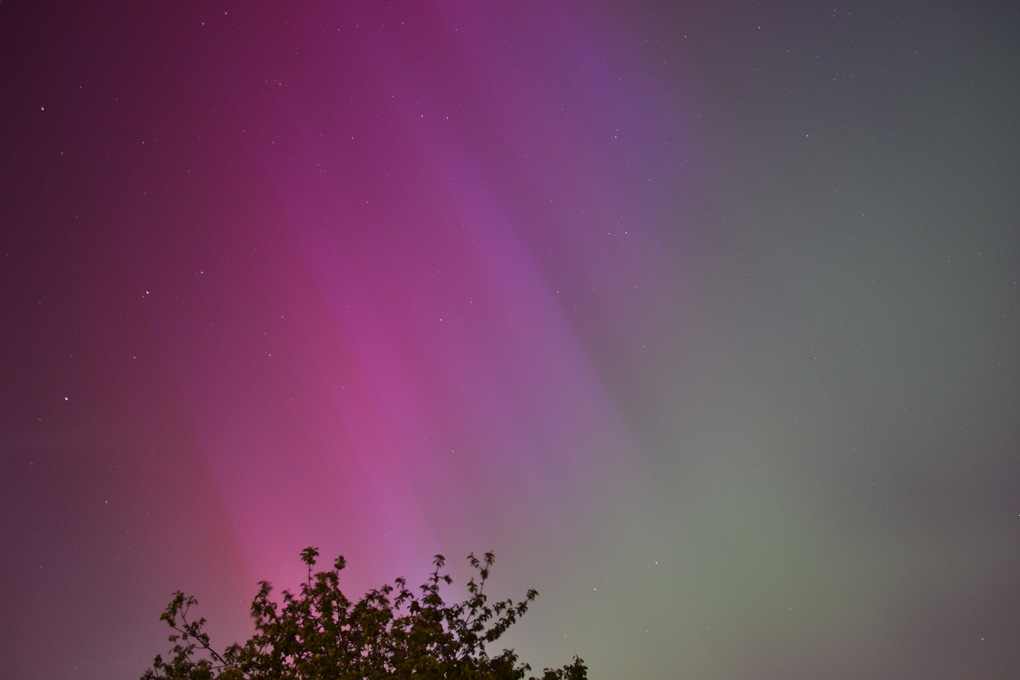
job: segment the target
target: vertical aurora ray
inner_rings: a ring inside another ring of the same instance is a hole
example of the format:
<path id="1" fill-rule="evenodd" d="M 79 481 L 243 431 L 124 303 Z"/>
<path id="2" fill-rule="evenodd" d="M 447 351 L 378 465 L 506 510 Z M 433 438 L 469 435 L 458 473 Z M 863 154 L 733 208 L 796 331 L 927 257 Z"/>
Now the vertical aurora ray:
<path id="1" fill-rule="evenodd" d="M 302 364 L 280 369 L 299 383 L 312 380 L 322 403 L 289 428 L 303 431 L 307 451 L 283 453 L 297 432 L 289 431 L 263 450 L 270 460 L 263 463 L 252 441 L 251 468 L 279 478 L 275 456 L 300 469 L 307 458 L 315 470 L 319 501 L 289 519 L 328 517 L 333 507 L 356 542 L 373 535 L 416 555 L 435 542 L 435 527 L 496 520 L 524 529 L 532 524 L 521 514 L 560 515 L 573 496 L 594 498 L 598 484 L 629 466 L 626 434 L 594 366 L 598 348 L 587 347 L 571 315 L 600 317 L 604 332 L 623 336 L 627 304 L 600 301 L 600 294 L 652 273 L 634 271 L 641 254 L 630 242 L 641 218 L 620 197 L 612 164 L 563 166 L 564 158 L 600 157 L 617 136 L 576 129 L 567 115 L 546 116 L 554 95 L 587 112 L 591 100 L 619 101 L 619 94 L 597 77 L 576 82 L 574 90 L 595 90 L 581 96 L 539 84 L 505 82 L 518 68 L 543 80 L 550 60 L 567 80 L 577 72 L 606 70 L 599 60 L 536 38 L 535 52 L 488 64 L 477 58 L 478 37 L 501 18 L 485 10 L 432 25 L 414 16 L 414 35 L 372 12 L 344 28 L 342 55 L 364 55 L 368 69 L 346 78 L 328 34 L 315 33 L 301 43 L 319 58 L 302 77 L 332 84 L 325 97 L 337 103 L 328 125 L 301 112 L 314 108 L 290 97 L 278 112 L 271 104 L 260 115 L 284 121 L 255 140 L 305 139 L 280 151 L 265 150 L 256 169 L 284 236 L 267 255 L 278 279 L 301 281 L 293 298 L 317 301 L 329 324 L 301 341 Z M 258 550 L 281 551 L 256 528 L 286 521 L 289 513 L 273 508 L 274 519 L 252 508 L 253 480 L 228 466 L 224 485 Z M 512 19 L 536 25 L 545 19 L 530 7 Z M 619 126 L 637 130 L 643 121 L 618 111 Z M 571 154 L 550 150 L 554 138 L 571 147 Z M 210 412 L 213 423 L 231 419 L 228 414 Z M 213 450 L 248 445 L 218 441 Z M 510 102 L 505 92 L 517 90 L 520 101 Z M 302 324 L 291 309 L 288 324 Z M 579 281 L 562 280 L 565 268 Z M 476 36 L 466 48 L 460 35 Z"/>
<path id="2" fill-rule="evenodd" d="M 598 363 L 618 350 L 590 342 L 592 326 L 619 343 L 654 305 L 632 301 L 626 289 L 653 288 L 654 271 L 640 269 L 650 240 L 625 186 L 638 160 L 619 150 L 619 131 L 641 129 L 634 101 L 612 86 L 604 60 L 568 13 L 556 20 L 575 37 L 568 48 L 552 43 L 557 33 L 533 37 L 532 49 L 487 63 L 479 37 L 493 29 L 507 45 L 546 19 L 536 6 L 505 14 L 495 11 L 415 17 L 420 29 L 412 36 L 373 11 L 342 24 L 339 38 L 320 30 L 294 37 L 315 60 L 261 65 L 285 95 L 266 97 L 257 107 L 234 110 L 234 151 L 252 160 L 225 182 L 231 208 L 192 218 L 186 232 L 159 239 L 134 234 L 127 250 L 144 254 L 137 274 L 178 310 L 153 319 L 237 532 L 247 568 L 286 581 L 274 565 L 322 535 L 347 551 L 412 565 L 453 539 L 463 549 L 466 536 L 487 536 L 495 522 L 512 546 L 539 522 L 562 529 L 581 505 L 595 512 L 634 465 L 629 436 L 614 407 Z M 229 102 L 246 100 L 233 70 L 217 76 Z M 188 272 L 172 261 L 153 267 L 167 247 L 187 253 Z M 615 114 L 613 126 L 588 113 L 603 100 Z M 579 128 L 567 108 L 585 112 L 588 121 Z M 260 27 L 249 40 L 274 42 Z M 356 54 L 364 68 L 346 72 Z"/>

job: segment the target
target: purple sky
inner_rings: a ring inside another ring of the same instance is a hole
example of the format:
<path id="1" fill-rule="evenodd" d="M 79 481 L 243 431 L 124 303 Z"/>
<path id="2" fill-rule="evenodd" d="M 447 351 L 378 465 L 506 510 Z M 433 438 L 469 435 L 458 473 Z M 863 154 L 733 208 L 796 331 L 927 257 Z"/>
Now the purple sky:
<path id="1" fill-rule="evenodd" d="M 1004 678 L 1020 676 L 1020 283 L 1019 10 L 1008 3 L 620 2 L 520 2 L 0 3 L 0 481 L 0 677 L 23 680 L 136 678 L 168 644 L 159 615 L 174 589 L 194 593 L 220 647 L 248 636 L 247 607 L 261 578 L 293 588 L 303 574 L 297 553 L 308 545 L 348 557 L 350 592 L 426 574 L 433 553 L 444 553 L 459 577 L 468 551 L 495 551 L 497 594 L 516 597 L 535 586 L 542 594 L 509 642 L 538 670 L 584 656 L 593 678 Z"/>

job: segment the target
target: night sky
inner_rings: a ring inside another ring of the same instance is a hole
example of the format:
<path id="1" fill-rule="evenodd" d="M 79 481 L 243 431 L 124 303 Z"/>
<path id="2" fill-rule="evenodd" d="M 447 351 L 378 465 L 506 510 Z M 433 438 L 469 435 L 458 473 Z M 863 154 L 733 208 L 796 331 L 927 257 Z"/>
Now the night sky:
<path id="1" fill-rule="evenodd" d="M 302 547 L 347 557 L 349 595 L 402 576 L 419 583 L 439 552 L 462 580 L 468 551 L 495 551 L 494 596 L 541 595 L 507 642 L 538 670 L 583 656 L 594 679 L 1020 678 L 1020 6 L 1015 2 L 616 1 L 159 2 L 2 2 L 0 13 L 0 676 L 10 680 L 135 679 L 168 644 L 160 614 L 175 589 L 195 594 L 219 647 L 250 635 L 248 606 L 262 578 L 282 589 L 300 584 Z"/>

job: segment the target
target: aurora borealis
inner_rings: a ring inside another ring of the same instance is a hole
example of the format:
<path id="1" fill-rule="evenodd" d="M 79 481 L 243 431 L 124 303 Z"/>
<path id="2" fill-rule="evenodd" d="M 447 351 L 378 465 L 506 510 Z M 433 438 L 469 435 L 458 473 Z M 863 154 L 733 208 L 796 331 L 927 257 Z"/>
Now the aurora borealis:
<path id="1" fill-rule="evenodd" d="M 1020 43 L 1020 6 L 993 2 L 538 2 L 157 2 L 0 4 L 2 76 L 0 251 L 0 582 L 4 606 L 0 677 L 22 680 L 136 678 L 167 645 L 160 614 L 174 589 L 195 594 L 220 646 L 248 636 L 247 607 L 261 578 L 293 588 L 303 574 L 297 553 L 308 545 L 348 557 L 351 594 L 402 575 L 416 583 L 439 552 L 460 575 L 467 552 L 495 551 L 497 595 L 542 594 L 509 641 L 537 670 L 583 656 L 593 679 L 1020 678 Z"/>

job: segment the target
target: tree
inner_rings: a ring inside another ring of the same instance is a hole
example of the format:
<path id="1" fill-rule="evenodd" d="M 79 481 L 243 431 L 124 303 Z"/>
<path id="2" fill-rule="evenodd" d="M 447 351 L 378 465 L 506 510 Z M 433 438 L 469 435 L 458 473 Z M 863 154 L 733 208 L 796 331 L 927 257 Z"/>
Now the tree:
<path id="1" fill-rule="evenodd" d="M 344 557 L 338 557 L 330 570 L 313 573 L 319 550 L 307 547 L 300 555 L 309 572 L 297 595 L 283 590 L 281 604 L 271 599 L 272 586 L 263 580 L 250 608 L 256 632 L 244 645 L 234 644 L 218 653 L 204 630 L 205 618 L 194 619 L 189 615 L 197 600 L 178 591 L 160 618 L 174 631 L 168 639 L 173 643 L 170 657 L 156 656 L 152 667 L 145 672 L 141 680 L 409 680 L 522 680 L 531 667 L 520 662 L 512 649 L 489 655 L 487 645 L 494 642 L 524 614 L 538 592 L 529 589 L 524 600 L 516 603 L 509 599 L 491 603 L 484 591 L 495 557 L 489 552 L 481 559 L 469 554 L 468 561 L 477 574 L 467 583 L 468 599 L 448 606 L 440 595 L 441 586 L 453 583 L 451 577 L 442 571 L 446 560 L 438 554 L 433 561 L 434 569 L 417 594 L 408 589 L 404 578 L 368 592 L 354 603 L 341 592 L 338 575 L 345 567 Z M 574 662 L 559 669 L 546 669 L 539 680 L 587 680 L 587 666 L 575 655 Z"/>

